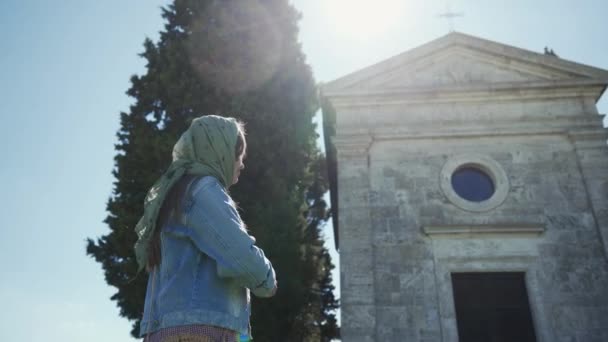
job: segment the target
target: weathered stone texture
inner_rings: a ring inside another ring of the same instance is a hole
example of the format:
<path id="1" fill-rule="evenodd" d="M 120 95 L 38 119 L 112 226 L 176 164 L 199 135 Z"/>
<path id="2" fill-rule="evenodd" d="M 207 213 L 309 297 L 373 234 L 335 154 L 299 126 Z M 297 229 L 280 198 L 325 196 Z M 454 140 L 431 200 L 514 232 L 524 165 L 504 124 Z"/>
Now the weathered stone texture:
<path id="1" fill-rule="evenodd" d="M 608 146 L 594 102 L 601 88 L 595 83 L 584 83 L 598 75 L 608 80 L 608 72 L 568 62 L 556 61 L 528 52 L 455 34 L 412 53 L 339 80 L 327 88 L 327 93 L 337 112 L 335 143 L 338 153 L 338 177 L 343 341 L 458 341 L 458 335 L 451 280 L 452 272 L 524 272 L 537 340 L 542 342 L 565 341 L 608 341 L 608 261 L 607 257 L 608 219 Z M 506 175 L 506 197 L 488 210 L 465 210 L 447 195 L 441 181 L 446 165 L 455 158 L 465 160 L 469 156 L 482 156 L 495 162 Z M 424 234 L 425 227 L 437 227 L 440 233 Z M 494 54 L 483 55 L 486 49 Z M 466 63 L 455 62 L 464 58 Z"/>

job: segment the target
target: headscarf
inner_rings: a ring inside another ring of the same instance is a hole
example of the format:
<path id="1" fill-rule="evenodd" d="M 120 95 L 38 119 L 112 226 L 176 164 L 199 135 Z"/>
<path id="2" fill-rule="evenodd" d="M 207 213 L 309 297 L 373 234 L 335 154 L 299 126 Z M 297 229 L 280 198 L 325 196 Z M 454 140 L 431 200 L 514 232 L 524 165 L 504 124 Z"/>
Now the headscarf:
<path id="1" fill-rule="evenodd" d="M 155 183 L 149 191 L 144 201 L 144 213 L 134 229 L 139 238 L 134 247 L 140 272 L 146 265 L 148 257 L 148 248 L 149 242 L 155 230 L 160 209 L 167 195 L 174 184 L 184 175 L 207 176 L 214 176 L 227 189 L 232 183 L 235 159 L 235 149 L 239 130 L 237 121 L 233 118 L 228 118 L 212 115 L 195 118 L 190 126 L 181 136 L 173 148 L 173 161 L 166 171 Z"/>

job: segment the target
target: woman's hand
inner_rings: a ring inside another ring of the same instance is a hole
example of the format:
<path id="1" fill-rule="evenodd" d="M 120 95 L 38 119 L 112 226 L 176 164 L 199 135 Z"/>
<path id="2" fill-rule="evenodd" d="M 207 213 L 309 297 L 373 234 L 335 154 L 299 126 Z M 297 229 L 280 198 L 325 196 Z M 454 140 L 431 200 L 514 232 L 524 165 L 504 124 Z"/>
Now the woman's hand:
<path id="1" fill-rule="evenodd" d="M 275 280 L 273 289 L 270 295 L 270 297 L 271 297 L 275 296 L 278 289 L 277 281 Z"/>

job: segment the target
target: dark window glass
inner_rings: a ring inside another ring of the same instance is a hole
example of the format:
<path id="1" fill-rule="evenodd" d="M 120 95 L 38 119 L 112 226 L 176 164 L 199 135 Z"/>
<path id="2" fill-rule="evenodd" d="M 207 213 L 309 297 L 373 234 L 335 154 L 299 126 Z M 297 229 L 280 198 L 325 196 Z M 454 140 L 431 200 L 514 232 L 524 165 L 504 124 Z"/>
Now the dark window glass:
<path id="1" fill-rule="evenodd" d="M 452 273 L 452 280 L 459 338 L 459 342 L 480 342 L 484 341 L 503 342 L 536 342 L 535 335 L 524 278 L 524 273 Z"/>
<path id="2" fill-rule="evenodd" d="M 489 199 L 494 194 L 495 190 L 492 179 L 484 172 L 475 167 L 463 167 L 454 172 L 451 179 L 452 185 L 456 193 L 463 198 L 470 201 L 479 202 Z"/>

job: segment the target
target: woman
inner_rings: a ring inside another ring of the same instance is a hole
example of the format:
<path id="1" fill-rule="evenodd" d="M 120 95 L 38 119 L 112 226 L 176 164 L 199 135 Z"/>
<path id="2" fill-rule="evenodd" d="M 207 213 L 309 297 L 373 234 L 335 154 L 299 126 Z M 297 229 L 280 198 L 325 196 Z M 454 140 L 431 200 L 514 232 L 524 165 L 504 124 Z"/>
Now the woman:
<path id="1" fill-rule="evenodd" d="M 249 323 L 250 309 L 249 290 L 259 297 L 272 297 L 277 289 L 274 269 L 262 251 L 254 245 L 255 239 L 248 234 L 226 189 L 238 181 L 246 150 L 246 144 L 243 126 L 234 119 L 215 116 L 204 116 L 194 120 L 175 145 L 173 151 L 173 161 L 169 168 L 150 190 L 145 201 L 144 214 L 135 228 L 139 238 L 135 246 L 135 252 L 140 269 L 146 268 L 150 274 L 148 282 L 140 334 L 146 342 L 167 341 L 216 342 L 250 341 L 251 335 Z"/>

